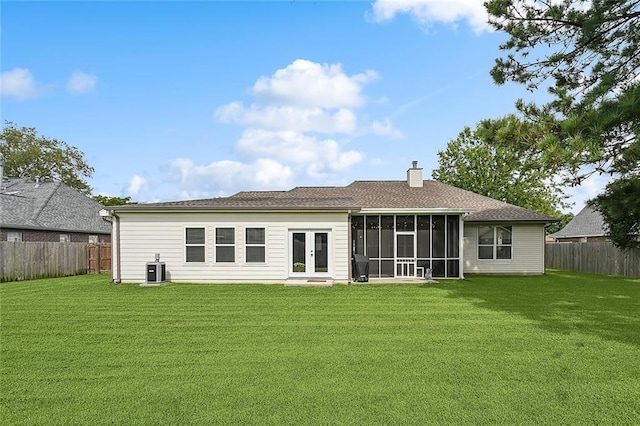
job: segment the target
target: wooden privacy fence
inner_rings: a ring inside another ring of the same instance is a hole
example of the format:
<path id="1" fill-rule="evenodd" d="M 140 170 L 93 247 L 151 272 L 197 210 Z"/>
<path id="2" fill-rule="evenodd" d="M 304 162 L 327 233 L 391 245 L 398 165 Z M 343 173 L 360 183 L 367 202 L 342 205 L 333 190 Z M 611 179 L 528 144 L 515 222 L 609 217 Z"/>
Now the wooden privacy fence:
<path id="1" fill-rule="evenodd" d="M 614 275 L 630 277 L 640 277 L 640 249 L 626 250 L 617 249 L 611 242 L 590 242 L 588 243 L 547 243 L 545 258 L 546 268 L 607 275 Z"/>
<path id="2" fill-rule="evenodd" d="M 107 243 L 100 244 L 88 244 L 88 273 L 105 273 L 111 271 L 111 244 Z"/>
<path id="3" fill-rule="evenodd" d="M 107 272 L 110 270 L 111 256 L 111 244 L 68 243 L 46 242 L 0 242 L 0 281 L 10 281 L 75 275 L 91 273 Z"/>

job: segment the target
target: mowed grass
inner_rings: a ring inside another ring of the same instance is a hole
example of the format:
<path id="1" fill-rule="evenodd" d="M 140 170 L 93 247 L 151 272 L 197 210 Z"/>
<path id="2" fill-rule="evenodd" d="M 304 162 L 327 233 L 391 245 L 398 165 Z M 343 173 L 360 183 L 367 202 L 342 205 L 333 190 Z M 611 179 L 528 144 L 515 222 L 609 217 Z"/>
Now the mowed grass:
<path id="1" fill-rule="evenodd" d="M 196 285 L 174 284 L 159 288 L 110 284 L 106 276 L 86 276 L 0 284 L 1 367 L 0 424 L 499 424 L 640 424 L 640 280 L 552 272 L 542 277 L 473 277 L 463 281 L 444 281 L 436 285 L 337 285 L 331 288 L 288 288 L 272 285 Z"/>

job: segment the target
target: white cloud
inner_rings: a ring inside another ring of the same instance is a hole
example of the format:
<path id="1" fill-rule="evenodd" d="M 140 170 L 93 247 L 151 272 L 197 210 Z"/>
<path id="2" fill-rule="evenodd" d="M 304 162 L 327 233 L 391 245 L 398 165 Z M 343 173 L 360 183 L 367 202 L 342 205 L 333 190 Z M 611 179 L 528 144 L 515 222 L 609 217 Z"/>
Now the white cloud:
<path id="1" fill-rule="evenodd" d="M 373 4 L 369 17 L 375 22 L 383 22 L 393 20 L 397 14 L 407 14 L 421 25 L 428 27 L 435 23 L 442 23 L 455 26 L 458 22 L 466 21 L 477 34 L 490 30 L 488 23 L 488 14 L 483 4 L 485 0 L 376 0 Z"/>
<path id="2" fill-rule="evenodd" d="M 365 84 L 378 77 L 374 70 L 350 76 L 344 73 L 340 64 L 327 65 L 299 59 L 279 70 L 269 77 L 260 77 L 252 88 L 255 102 L 247 106 L 238 100 L 219 107 L 214 114 L 214 118 L 223 123 L 233 123 L 247 127 L 236 144 L 236 150 L 247 158 L 271 159 L 282 165 L 292 165 L 296 171 L 305 170 L 307 175 L 314 179 L 332 180 L 338 174 L 363 160 L 364 154 L 355 150 L 345 150 L 337 140 L 311 135 L 354 134 L 358 129 L 358 121 L 355 108 L 362 107 L 366 101 L 361 90 Z M 386 135 L 398 135 L 387 120 L 383 123 L 375 122 L 375 129 L 368 127 L 359 130 L 358 134 L 376 132 Z"/>
<path id="3" fill-rule="evenodd" d="M 67 91 L 72 94 L 85 94 L 90 92 L 94 90 L 98 79 L 95 74 L 90 74 L 79 71 L 74 71 L 67 83 Z"/>
<path id="4" fill-rule="evenodd" d="M 270 77 L 260 77 L 253 87 L 253 93 L 256 98 L 269 103 L 326 108 L 351 108 L 360 106 L 365 102 L 361 92 L 363 86 L 378 77 L 377 73 L 370 71 L 350 76 L 344 73 L 341 64 L 322 64 L 302 59 L 298 59 L 286 67 L 278 70 Z"/>
<path id="5" fill-rule="evenodd" d="M 44 93 L 43 87 L 38 87 L 32 74 L 28 69 L 22 68 L 14 68 L 13 70 L 0 73 L 0 92 L 3 97 L 13 97 L 19 100 L 26 100 L 36 98 Z"/>
<path id="6" fill-rule="evenodd" d="M 393 128 L 392 124 L 388 118 L 385 118 L 382 122 L 374 120 L 371 126 L 371 130 L 375 135 L 384 136 L 389 136 L 393 138 L 400 138 L 403 136 L 401 132 Z"/>
<path id="7" fill-rule="evenodd" d="M 341 172 L 358 163 L 364 158 L 363 154 L 355 150 L 347 151 L 342 151 L 340 145 L 334 139 L 318 140 L 314 136 L 309 136 L 293 131 L 271 131 L 259 129 L 247 129 L 237 143 L 237 149 L 244 153 L 261 157 L 274 158 L 282 162 L 306 165 L 308 174 L 313 177 L 319 177 L 329 173 Z"/>
<path id="8" fill-rule="evenodd" d="M 224 123 L 233 123 L 251 127 L 272 130 L 288 130 L 301 132 L 338 133 L 352 133 L 356 126 L 357 118 L 353 111 L 343 108 L 331 113 L 319 107 L 275 106 L 259 107 L 254 104 L 247 108 L 240 102 L 233 102 L 218 108 L 215 113 L 215 118 Z"/>
<path id="9" fill-rule="evenodd" d="M 191 159 L 177 158 L 170 164 L 175 177 L 179 182 L 182 193 L 192 195 L 197 192 L 206 198 L 212 194 L 222 194 L 236 191 L 242 189 L 283 189 L 291 186 L 293 175 L 291 168 L 271 159 L 258 159 L 249 164 L 235 161 L 221 161 L 213 162 L 207 165 L 196 165 Z"/>
<path id="10" fill-rule="evenodd" d="M 143 177 L 135 175 L 131 179 L 129 185 L 127 189 L 127 195 L 133 197 L 139 194 L 141 190 L 145 190 L 148 188 L 148 184 L 147 180 Z"/>

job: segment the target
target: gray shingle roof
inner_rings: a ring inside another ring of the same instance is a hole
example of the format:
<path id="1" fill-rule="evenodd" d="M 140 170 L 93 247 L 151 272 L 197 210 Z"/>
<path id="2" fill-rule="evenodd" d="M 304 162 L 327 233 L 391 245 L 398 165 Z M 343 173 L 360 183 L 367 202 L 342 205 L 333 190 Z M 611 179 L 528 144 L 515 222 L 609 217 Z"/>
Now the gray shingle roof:
<path id="1" fill-rule="evenodd" d="M 217 198 L 156 203 L 149 203 L 121 206 L 114 208 L 119 211 L 130 210 L 184 209 L 197 210 L 312 210 L 320 209 L 345 211 L 357 208 L 353 199 L 348 197 L 283 197 L 279 196 L 267 197 L 252 197 L 244 196 L 238 197 L 233 196 Z"/>
<path id="2" fill-rule="evenodd" d="M 555 237 L 560 238 L 576 237 L 597 236 L 603 236 L 607 234 L 606 226 L 600 213 L 589 206 L 585 206 L 564 228 L 554 234 Z"/>
<path id="3" fill-rule="evenodd" d="M 100 204 L 78 191 L 59 182 L 41 182 L 37 184 L 33 180 L 22 178 L 11 178 L 3 182 L 3 188 L 0 192 L 0 226 L 4 228 L 52 230 L 60 231 L 107 234 L 111 232 L 111 225 L 100 217 L 98 213 L 103 208 Z"/>
<path id="4" fill-rule="evenodd" d="M 446 209 L 469 213 L 465 220 L 474 222 L 495 221 L 526 221 L 549 222 L 556 220 L 544 215 L 432 180 L 426 180 L 421 188 L 409 187 L 406 181 L 357 181 L 345 187 L 296 187 L 289 191 L 253 191 L 239 192 L 231 197 L 161 203 L 120 206 L 115 210 L 168 209 L 230 209 L 245 210 L 268 209 L 291 210 L 318 209 L 340 210 L 379 209 L 402 209 L 431 210 Z"/>

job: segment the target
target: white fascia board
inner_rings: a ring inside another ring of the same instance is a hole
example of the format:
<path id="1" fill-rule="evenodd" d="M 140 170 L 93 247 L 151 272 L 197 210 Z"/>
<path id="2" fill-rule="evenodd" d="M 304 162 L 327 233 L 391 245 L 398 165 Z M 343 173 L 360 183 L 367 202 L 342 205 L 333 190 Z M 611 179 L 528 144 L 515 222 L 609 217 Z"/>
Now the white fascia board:
<path id="1" fill-rule="evenodd" d="M 154 208 L 152 209 L 138 209 L 116 210 L 109 210 L 110 214 L 127 215 L 125 214 L 156 213 L 227 213 L 282 213 L 345 213 L 349 214 L 360 211 L 359 210 L 347 209 L 320 209 L 316 208 L 312 209 L 306 209 L 302 208 L 296 209 L 216 209 L 197 208 L 187 209 L 164 209 Z"/>
<path id="2" fill-rule="evenodd" d="M 366 208 L 362 208 L 358 213 L 375 214 L 434 214 L 441 213 L 462 214 L 466 214 L 475 211 L 474 209 L 445 208 L 372 208 L 370 209 Z"/>

